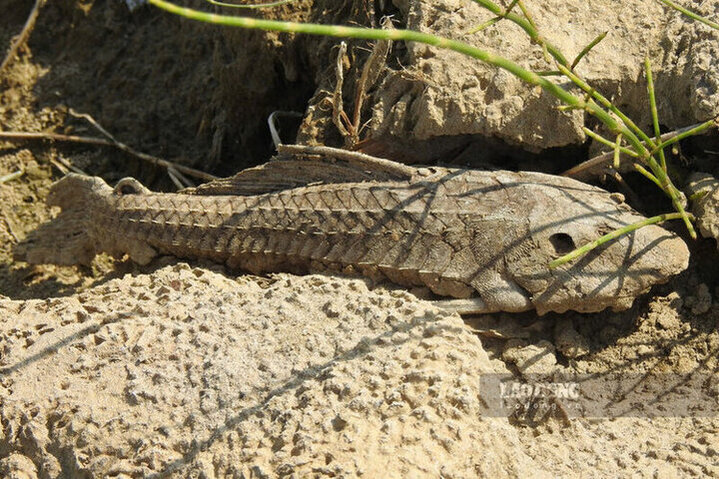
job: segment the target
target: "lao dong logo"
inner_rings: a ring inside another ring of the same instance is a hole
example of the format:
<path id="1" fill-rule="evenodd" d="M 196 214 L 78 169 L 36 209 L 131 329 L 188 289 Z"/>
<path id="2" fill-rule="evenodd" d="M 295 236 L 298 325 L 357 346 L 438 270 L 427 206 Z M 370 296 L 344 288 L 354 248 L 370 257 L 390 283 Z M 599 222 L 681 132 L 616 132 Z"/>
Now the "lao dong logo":
<path id="1" fill-rule="evenodd" d="M 543 398 L 551 398 L 579 400 L 579 384 L 575 382 L 548 382 L 526 383 L 515 381 L 506 382 L 500 383 L 500 397 L 504 399 L 520 399 Z"/>

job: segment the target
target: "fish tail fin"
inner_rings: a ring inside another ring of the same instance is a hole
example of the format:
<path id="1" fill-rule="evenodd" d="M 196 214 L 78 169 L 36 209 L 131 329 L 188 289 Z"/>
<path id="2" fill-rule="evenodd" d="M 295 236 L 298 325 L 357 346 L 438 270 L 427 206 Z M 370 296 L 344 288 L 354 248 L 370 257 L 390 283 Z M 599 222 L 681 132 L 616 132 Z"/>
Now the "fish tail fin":
<path id="1" fill-rule="evenodd" d="M 87 216 L 85 212 L 78 210 L 62 211 L 57 217 L 42 225 L 32 232 L 14 248 L 14 260 L 23 261 L 33 264 L 43 264 L 50 263 L 62 265 L 80 264 L 89 266 L 96 254 L 94 242 L 88 234 Z"/>
<path id="2" fill-rule="evenodd" d="M 101 178 L 70 174 L 57 182 L 52 186 L 46 201 L 48 205 L 58 206 L 63 209 L 56 217 L 37 228 L 15 247 L 13 254 L 16 260 L 36 264 L 51 263 L 63 265 L 71 265 L 75 264 L 90 265 L 97 252 L 95 241 L 90 235 L 93 207 L 101 197 L 113 191 Z"/>

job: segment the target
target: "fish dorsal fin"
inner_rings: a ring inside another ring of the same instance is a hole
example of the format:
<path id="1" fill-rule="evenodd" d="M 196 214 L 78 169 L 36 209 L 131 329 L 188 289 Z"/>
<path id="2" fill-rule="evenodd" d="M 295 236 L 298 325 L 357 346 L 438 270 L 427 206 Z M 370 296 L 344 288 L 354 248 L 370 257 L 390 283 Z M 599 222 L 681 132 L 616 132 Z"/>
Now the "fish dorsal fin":
<path id="1" fill-rule="evenodd" d="M 233 176 L 212 181 L 194 188 L 183 189 L 179 193 L 201 195 L 233 195 L 246 196 L 268 193 L 315 184 L 347 183 L 354 182 L 405 180 L 411 178 L 415 168 L 385 160 L 377 159 L 358 153 L 324 147 L 299 147 L 310 149 L 306 154 L 301 151 L 290 157 L 276 157 L 266 164 L 243 170 Z M 323 153 L 313 153 L 316 148 L 322 148 Z M 328 149 L 329 154 L 323 150 Z"/>

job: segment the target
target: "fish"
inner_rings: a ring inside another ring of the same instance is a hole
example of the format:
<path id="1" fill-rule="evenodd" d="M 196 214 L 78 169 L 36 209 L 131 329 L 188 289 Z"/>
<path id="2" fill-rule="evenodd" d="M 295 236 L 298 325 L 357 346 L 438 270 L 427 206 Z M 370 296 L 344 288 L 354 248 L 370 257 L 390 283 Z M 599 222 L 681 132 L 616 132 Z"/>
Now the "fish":
<path id="1" fill-rule="evenodd" d="M 551 269 L 549 262 L 612 231 L 644 219 L 617 194 L 568 178 L 535 172 L 487 171 L 438 167 L 414 167 L 395 163 L 337 159 L 281 159 L 244 170 L 232 177 L 176 193 L 153 193 L 134 178 L 121 179 L 113 189 L 101 178 L 70 173 L 52 186 L 46 203 L 62 208 L 57 216 L 28 235 L 15 249 L 15 259 L 32 263 L 89 264 L 101 251 L 145 265 L 158 255 L 209 260 L 226 265 L 231 271 L 345 274 L 392 282 L 402 286 L 428 288 L 435 296 L 475 305 L 475 312 L 548 312 L 622 310 L 631 307 L 635 298 L 687 268 L 690 254 L 683 238 L 657 225 L 646 226 L 597 248 L 573 262 Z"/>

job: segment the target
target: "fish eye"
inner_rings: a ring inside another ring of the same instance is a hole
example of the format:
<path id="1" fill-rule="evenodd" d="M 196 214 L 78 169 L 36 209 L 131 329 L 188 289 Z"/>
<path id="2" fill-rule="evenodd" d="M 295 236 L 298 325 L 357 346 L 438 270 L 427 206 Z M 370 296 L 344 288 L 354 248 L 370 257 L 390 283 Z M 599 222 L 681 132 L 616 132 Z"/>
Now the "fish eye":
<path id="1" fill-rule="evenodd" d="M 549 237 L 549 241 L 555 251 L 556 255 L 562 255 L 566 254 L 570 252 L 576 248 L 575 244 L 572 238 L 569 234 L 563 233 L 555 233 Z"/>

